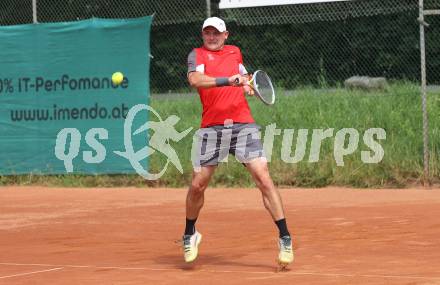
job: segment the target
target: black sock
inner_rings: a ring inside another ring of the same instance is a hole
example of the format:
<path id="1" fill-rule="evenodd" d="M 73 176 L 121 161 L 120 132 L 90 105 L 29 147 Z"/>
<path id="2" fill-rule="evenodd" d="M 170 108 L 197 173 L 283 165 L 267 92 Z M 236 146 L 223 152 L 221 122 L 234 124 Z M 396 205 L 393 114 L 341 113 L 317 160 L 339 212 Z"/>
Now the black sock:
<path id="1" fill-rule="evenodd" d="M 188 220 L 190 219 L 186 218 L 186 224 L 185 231 L 184 235 L 193 235 L 195 232 L 195 225 L 197 218 L 193 220 Z"/>
<path id="2" fill-rule="evenodd" d="M 277 221 L 275 221 L 275 222 L 279 230 L 279 236 L 280 238 L 284 236 L 290 236 L 290 234 L 287 228 L 286 220 L 285 218 Z"/>

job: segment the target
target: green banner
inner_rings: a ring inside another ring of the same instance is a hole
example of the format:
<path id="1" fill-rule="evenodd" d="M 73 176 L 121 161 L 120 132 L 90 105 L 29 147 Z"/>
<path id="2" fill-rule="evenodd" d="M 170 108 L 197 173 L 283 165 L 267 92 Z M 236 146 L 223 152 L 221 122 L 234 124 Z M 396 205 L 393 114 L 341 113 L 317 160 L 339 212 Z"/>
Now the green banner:
<path id="1" fill-rule="evenodd" d="M 129 159 L 117 154 L 126 151 L 127 139 L 123 132 L 130 134 L 130 130 L 124 130 L 125 118 L 132 107 L 139 104 L 148 104 L 149 97 L 150 37 L 150 29 L 152 17 L 133 19 L 91 19 L 86 21 L 10 26 L 0 27 L 0 175 L 32 173 L 41 174 L 84 173 L 135 173 Z M 147 145 L 147 132 L 130 136 L 129 141 L 134 150 L 141 149 Z M 148 112 L 144 109 L 133 115 L 133 131 L 147 121 Z M 121 84 L 114 84 L 111 79 L 114 72 L 120 72 L 125 76 Z M 141 164 L 146 166 L 146 158 Z"/>

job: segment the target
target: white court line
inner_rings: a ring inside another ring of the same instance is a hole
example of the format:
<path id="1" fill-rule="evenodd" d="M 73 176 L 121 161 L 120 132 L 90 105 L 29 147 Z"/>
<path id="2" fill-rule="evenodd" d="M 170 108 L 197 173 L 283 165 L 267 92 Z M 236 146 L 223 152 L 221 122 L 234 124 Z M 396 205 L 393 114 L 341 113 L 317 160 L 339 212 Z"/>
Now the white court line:
<path id="1" fill-rule="evenodd" d="M 199 269 L 194 270 L 198 272 L 217 273 L 231 273 L 254 274 L 265 274 L 280 275 L 284 276 L 289 275 L 307 275 L 311 276 L 332 277 L 350 277 L 381 278 L 398 279 L 400 280 L 405 279 L 432 280 L 440 280 L 440 276 L 431 277 L 421 276 L 409 276 L 370 274 L 354 274 L 332 273 L 304 272 L 299 271 L 297 272 L 289 271 L 278 273 L 274 271 L 255 271 L 233 270 L 221 270 Z M 0 265 L 15 266 L 28 266 L 61 267 L 57 269 L 68 268 L 81 268 L 104 269 L 131 270 L 165 271 L 173 271 L 182 272 L 184 269 L 176 268 L 159 268 L 137 267 L 128 267 L 106 266 L 84 265 L 65 265 L 43 264 L 34 264 L 12 263 L 0 263 Z"/>
<path id="2" fill-rule="evenodd" d="M 13 266 L 41 266 L 45 267 L 60 266 L 68 268 L 82 268 L 103 269 L 108 269 L 129 270 L 140 270 L 159 271 L 181 271 L 181 269 L 165 268 L 156 268 L 134 267 L 128 267 L 106 266 L 84 265 L 64 265 L 42 264 L 27 264 L 17 263 L 0 263 L 0 265 Z M 266 273 L 268 272 L 263 272 Z"/>
<path id="3" fill-rule="evenodd" d="M 64 269 L 61 267 L 59 268 L 55 268 L 44 270 L 30 272 L 18 274 L 5 276 L 0 276 L 0 279 L 4 279 L 13 277 L 17 277 L 22 276 L 34 274 L 47 272 L 59 270 Z"/>

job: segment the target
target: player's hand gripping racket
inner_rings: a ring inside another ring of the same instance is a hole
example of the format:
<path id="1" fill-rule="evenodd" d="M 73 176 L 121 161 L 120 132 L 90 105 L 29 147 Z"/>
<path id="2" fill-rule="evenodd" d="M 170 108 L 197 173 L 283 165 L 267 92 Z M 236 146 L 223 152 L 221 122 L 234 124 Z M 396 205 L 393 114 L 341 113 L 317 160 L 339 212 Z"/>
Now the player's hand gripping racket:
<path id="1" fill-rule="evenodd" d="M 275 92 L 270 78 L 267 74 L 267 73 L 261 70 L 257 70 L 253 75 L 251 80 L 247 84 L 254 90 L 255 94 L 259 98 L 263 101 L 262 102 L 268 105 L 273 105 L 275 102 Z M 236 81 L 238 85 L 238 77 Z"/>

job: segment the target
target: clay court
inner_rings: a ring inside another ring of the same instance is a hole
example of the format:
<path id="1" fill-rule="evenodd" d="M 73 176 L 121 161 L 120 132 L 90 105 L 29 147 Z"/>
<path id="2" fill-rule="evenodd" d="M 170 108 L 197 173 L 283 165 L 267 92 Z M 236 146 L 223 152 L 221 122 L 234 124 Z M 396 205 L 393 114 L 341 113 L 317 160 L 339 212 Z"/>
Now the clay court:
<path id="1" fill-rule="evenodd" d="M 199 258 L 193 266 L 184 265 L 180 245 L 176 242 L 183 232 L 185 189 L 73 189 L 6 187 L 0 189 L 1 210 L 0 235 L 0 284 L 305 284 L 440 284 L 440 190 L 359 190 L 334 188 L 318 189 L 281 189 L 288 221 L 296 242 L 295 262 L 287 271 L 278 272 L 275 260 L 277 255 L 277 230 L 262 205 L 259 191 L 255 189 L 208 189 L 204 207 L 197 226 L 203 236 Z"/>

